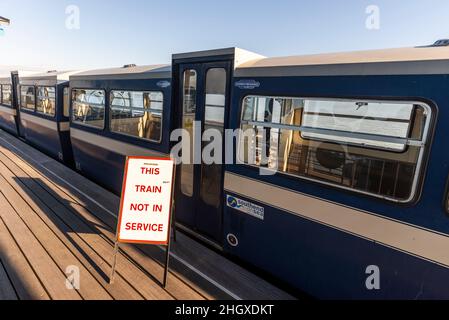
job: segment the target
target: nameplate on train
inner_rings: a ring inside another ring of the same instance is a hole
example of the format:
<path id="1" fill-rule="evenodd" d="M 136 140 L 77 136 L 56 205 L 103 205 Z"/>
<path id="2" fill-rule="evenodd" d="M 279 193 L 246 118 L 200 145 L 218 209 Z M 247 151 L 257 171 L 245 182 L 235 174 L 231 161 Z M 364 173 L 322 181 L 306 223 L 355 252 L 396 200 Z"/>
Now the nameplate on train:
<path id="1" fill-rule="evenodd" d="M 157 81 L 157 86 L 161 88 L 167 88 L 171 86 L 171 83 L 168 81 L 159 81 L 158 83 Z"/>
<path id="2" fill-rule="evenodd" d="M 141 157 L 129 157 L 126 164 L 118 226 L 118 241 L 125 243 L 138 243 L 160 245 L 167 245 L 169 241 L 169 235 L 171 218 L 172 196 L 174 173 L 174 161 L 170 159 L 165 159 Z"/>
<path id="3" fill-rule="evenodd" d="M 259 82 L 255 80 L 240 80 L 235 83 L 235 86 L 240 89 L 245 89 L 250 90 L 255 89 L 260 87 L 260 82 Z"/>
<path id="4" fill-rule="evenodd" d="M 227 206 L 231 208 L 236 210 L 254 217 L 261 220 L 264 220 L 265 214 L 265 209 L 262 207 L 250 202 L 237 198 L 233 196 L 227 195 Z"/>

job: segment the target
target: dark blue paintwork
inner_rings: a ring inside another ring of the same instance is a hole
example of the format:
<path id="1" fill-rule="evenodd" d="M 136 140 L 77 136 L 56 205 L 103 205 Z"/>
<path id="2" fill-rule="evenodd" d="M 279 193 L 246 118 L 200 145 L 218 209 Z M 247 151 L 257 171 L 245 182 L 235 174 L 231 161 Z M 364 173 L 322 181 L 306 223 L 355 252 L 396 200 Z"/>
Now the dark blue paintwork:
<path id="1" fill-rule="evenodd" d="M 274 275 L 295 288 L 323 298 L 449 298 L 449 289 L 446 284 L 449 280 L 449 269 L 395 250 L 304 219 L 265 205 L 265 222 L 242 214 L 226 207 L 224 217 L 224 234 L 233 233 L 239 238 L 239 246 L 235 248 L 226 245 L 226 251 Z M 444 207 L 449 160 L 449 148 L 445 147 L 449 133 L 449 127 L 443 119 L 449 119 L 449 78 L 445 75 L 429 75 L 425 76 L 366 76 L 318 77 L 254 78 L 262 85 L 252 90 L 244 90 L 234 87 L 231 117 L 231 128 L 239 128 L 241 113 L 241 102 L 246 95 L 261 95 L 309 97 L 358 98 L 413 100 L 428 102 L 433 110 L 433 127 L 436 133 L 429 143 L 428 153 L 430 157 L 421 180 L 419 196 L 410 204 L 399 204 L 280 174 L 273 176 L 260 176 L 257 170 L 243 165 L 227 165 L 228 171 L 344 205 L 374 213 L 442 233 L 449 234 L 449 220 Z M 364 285 L 367 276 L 364 272 L 367 265 L 378 265 L 381 269 L 381 291 L 368 291 Z"/>
<path id="2" fill-rule="evenodd" d="M 449 279 L 449 269 L 427 261 L 372 242 L 264 205 L 250 199 L 236 195 L 240 198 L 265 207 L 265 221 L 256 219 L 230 208 L 226 208 L 224 224 L 225 232 L 235 234 L 239 240 L 239 246 L 234 248 L 228 245 L 224 248 L 227 252 L 255 266 L 268 272 L 288 285 L 316 297 L 327 299 L 449 299 L 449 290 L 447 286 Z M 368 276 L 365 272 L 369 265 L 379 266 L 380 272 L 380 290 L 367 290 L 365 283 Z"/>
<path id="3" fill-rule="evenodd" d="M 132 137 L 111 132 L 109 122 L 105 120 L 105 130 L 88 127 L 71 122 L 71 127 L 100 136 L 127 143 L 165 154 L 169 154 L 169 132 L 171 112 L 171 87 L 162 88 L 157 85 L 161 81 L 170 81 L 170 79 L 162 78 L 160 79 L 132 80 L 75 80 L 70 83 L 71 89 L 93 89 L 106 91 L 106 102 L 105 119 L 110 119 L 109 104 L 109 98 L 110 92 L 114 90 L 147 91 L 159 91 L 163 93 L 164 100 L 163 109 L 163 134 L 161 143 L 155 143 Z M 83 174 L 107 189 L 113 191 L 115 194 L 120 195 L 122 186 L 125 157 L 119 153 L 111 151 L 99 145 L 88 143 L 72 137 L 71 140 L 77 169 Z"/>
<path id="4" fill-rule="evenodd" d="M 0 113 L 0 128 L 16 136 L 18 135 L 16 121 L 14 116 L 1 112 Z M 4 107 L 11 108 L 10 106 L 6 106 L 2 105 Z"/>

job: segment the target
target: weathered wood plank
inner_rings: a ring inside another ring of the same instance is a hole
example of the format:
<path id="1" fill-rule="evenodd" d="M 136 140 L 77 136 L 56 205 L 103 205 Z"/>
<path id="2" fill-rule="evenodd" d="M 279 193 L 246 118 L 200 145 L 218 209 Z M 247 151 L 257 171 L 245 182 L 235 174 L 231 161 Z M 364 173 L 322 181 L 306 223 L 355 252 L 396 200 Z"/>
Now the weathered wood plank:
<path id="1" fill-rule="evenodd" d="M 44 288 L 23 254 L 6 227 L 2 220 L 0 218 L 0 257 L 18 296 L 22 300 L 49 300 L 50 297 Z"/>
<path id="2" fill-rule="evenodd" d="M 21 196 L 19 196 L 9 183 L 5 180 L 4 175 L 9 175 L 8 169 L 0 162 L 0 185 L 2 185 L 2 192 L 14 208 L 20 217 L 61 270 L 65 270 L 70 266 L 74 266 L 78 268 L 80 272 L 80 277 L 84 284 L 80 286 L 79 293 L 83 299 L 110 300 L 111 296 L 107 292 L 97 281 L 87 269 L 40 218 L 25 201 Z M 22 188 L 23 192 L 25 192 L 25 188 Z"/>
<path id="3" fill-rule="evenodd" d="M 0 259 L 0 300 L 18 300 L 18 297 L 11 282 L 7 273 Z"/>
<path id="4" fill-rule="evenodd" d="M 52 299 L 75 300 L 81 299 L 81 296 L 76 291 L 66 289 L 66 279 L 63 272 L 59 268 L 32 233 L 18 216 L 16 211 L 10 204 L 2 193 L 0 193 L 0 217 L 8 228 L 29 262 L 30 263 Z"/>

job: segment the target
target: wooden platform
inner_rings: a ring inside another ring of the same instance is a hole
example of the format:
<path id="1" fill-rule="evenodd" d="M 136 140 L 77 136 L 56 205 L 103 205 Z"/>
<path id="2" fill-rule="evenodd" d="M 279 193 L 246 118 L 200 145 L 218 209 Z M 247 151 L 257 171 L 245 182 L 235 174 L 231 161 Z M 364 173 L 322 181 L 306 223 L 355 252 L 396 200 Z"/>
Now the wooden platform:
<path id="1" fill-rule="evenodd" d="M 168 287 L 165 291 L 160 284 L 163 274 L 164 247 L 124 245 L 118 258 L 117 275 L 113 285 L 109 284 L 119 200 L 117 197 L 19 140 L 0 130 L 0 299 L 31 299 L 35 300 L 62 299 L 108 300 L 112 299 L 129 300 L 164 300 L 253 299 L 294 299 L 291 296 L 179 232 L 177 241 L 173 247 Z M 80 290 L 71 290 L 66 287 L 67 273 L 74 266 L 80 271 Z"/>

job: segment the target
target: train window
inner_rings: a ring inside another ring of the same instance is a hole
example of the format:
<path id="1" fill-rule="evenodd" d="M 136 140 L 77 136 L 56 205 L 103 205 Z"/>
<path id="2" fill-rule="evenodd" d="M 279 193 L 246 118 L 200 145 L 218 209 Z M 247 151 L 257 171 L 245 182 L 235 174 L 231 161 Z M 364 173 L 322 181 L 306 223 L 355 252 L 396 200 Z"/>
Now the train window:
<path id="1" fill-rule="evenodd" d="M 364 102 L 346 101 L 310 100 L 304 100 L 302 125 L 310 129 L 310 133 L 306 130 L 301 133 L 302 137 L 320 140 L 333 141 L 337 143 L 345 142 L 350 144 L 402 152 L 406 147 L 406 143 L 387 143 L 382 137 L 378 140 L 353 137 L 352 134 L 357 133 L 361 136 L 365 134 L 392 137 L 407 138 L 410 128 L 413 105 L 409 104 Z M 342 136 L 336 136 L 335 131 L 341 132 Z M 313 129 L 317 129 L 321 132 L 315 133 Z M 325 134 L 328 132 L 334 132 L 331 134 Z"/>
<path id="2" fill-rule="evenodd" d="M 72 106 L 73 110 L 72 117 L 73 122 L 102 129 L 104 128 L 105 108 L 105 91 L 103 90 L 76 89 L 72 91 Z"/>
<path id="3" fill-rule="evenodd" d="M 1 101 L 3 105 L 7 106 L 11 106 L 12 102 L 12 89 L 11 85 L 2 85 L 1 88 L 1 93 L 2 99 Z"/>
<path id="4" fill-rule="evenodd" d="M 181 164 L 181 190 L 184 195 L 193 197 L 194 179 L 193 153 L 194 149 L 193 142 L 195 141 L 194 132 L 195 134 L 194 125 L 196 112 L 197 96 L 197 71 L 193 70 L 185 70 L 183 78 L 183 125 L 182 123 L 183 129 L 188 131 L 191 140 L 190 143 L 190 152 L 191 158 L 189 164 Z"/>
<path id="5" fill-rule="evenodd" d="M 110 105 L 111 117 L 111 131 L 122 134 L 128 135 L 155 142 L 160 142 L 162 138 L 163 99 L 163 93 L 159 92 L 145 92 L 123 91 L 112 91 L 110 97 L 111 101 Z"/>
<path id="6" fill-rule="evenodd" d="M 56 91 L 55 87 L 37 87 L 37 99 L 36 110 L 37 112 L 42 114 L 51 116 L 55 116 L 56 106 Z"/>
<path id="7" fill-rule="evenodd" d="M 248 97 L 244 100 L 242 120 L 242 129 L 247 130 L 240 140 L 239 159 L 245 163 L 263 167 L 283 173 L 329 184 L 398 202 L 408 202 L 414 198 L 429 126 L 431 110 L 427 105 L 419 103 L 311 99 L 272 97 Z"/>
<path id="8" fill-rule="evenodd" d="M 33 86 L 21 86 L 21 108 L 35 111 L 35 87 Z"/>
<path id="9" fill-rule="evenodd" d="M 69 108 L 70 104 L 69 97 L 69 88 L 67 87 L 65 87 L 63 91 L 63 116 L 65 117 L 69 117 Z"/>
<path id="10" fill-rule="evenodd" d="M 207 71 L 206 78 L 206 90 L 205 105 L 204 128 L 206 130 L 218 130 L 223 137 L 224 131 L 226 92 L 226 86 L 227 74 L 225 68 L 212 68 Z M 221 201 L 221 164 L 210 164 L 208 165 L 203 165 L 201 175 L 201 197 L 204 202 L 210 205 L 219 208 Z M 203 142 L 203 149 L 207 146 L 208 142 Z"/>

